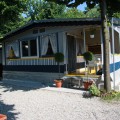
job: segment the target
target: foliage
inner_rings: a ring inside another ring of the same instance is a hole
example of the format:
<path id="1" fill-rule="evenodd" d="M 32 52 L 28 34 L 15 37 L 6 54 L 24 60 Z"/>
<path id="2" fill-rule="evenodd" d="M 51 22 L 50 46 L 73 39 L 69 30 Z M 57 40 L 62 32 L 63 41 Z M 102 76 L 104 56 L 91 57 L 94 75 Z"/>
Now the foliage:
<path id="1" fill-rule="evenodd" d="M 19 21 L 20 16 L 22 12 L 26 10 L 26 5 L 25 7 L 26 1 L 27 0 L 9 0 L 11 1 L 7 0 L 1 0 L 0 3 L 0 24 L 1 22 L 0 27 L 0 37 L 4 36 L 2 35 L 4 34 L 13 29 L 11 28 L 17 23 L 19 23 L 16 21 Z"/>
<path id="2" fill-rule="evenodd" d="M 11 1 L 7 0 L 1 0 L 0 3 L 0 22 L 3 24 L 0 24 L 1 25 L 2 25 L 10 21 L 16 21 L 16 18 L 18 18 L 20 14 L 21 12 L 22 14 L 22 10 L 23 12 L 26 8 L 25 5 L 25 1 L 27 0 L 9 0 Z"/>
<path id="3" fill-rule="evenodd" d="M 114 90 L 110 92 L 105 92 L 101 91 L 101 98 L 104 100 L 108 100 L 109 101 L 113 100 L 117 101 L 115 100 L 120 100 L 120 92 L 114 91 Z"/>
<path id="4" fill-rule="evenodd" d="M 91 9 L 87 7 L 85 9 L 85 17 L 88 18 L 96 18 L 100 17 L 100 7 L 98 5 L 96 6 L 95 7 Z"/>
<path id="5" fill-rule="evenodd" d="M 67 6 L 68 7 L 75 7 L 79 6 L 79 5 L 84 3 L 85 1 L 86 3 L 88 8 L 92 8 L 97 5 L 99 5 L 102 0 L 47 0 L 45 1 L 50 1 L 55 2 L 59 4 L 63 4 Z M 109 14 L 110 17 L 111 15 L 112 17 L 113 13 L 120 11 L 120 6 L 119 8 L 120 0 L 113 0 L 115 1 L 111 0 L 105 0 L 107 4 L 107 10 Z"/>
<path id="6" fill-rule="evenodd" d="M 12 22 L 12 21 L 5 24 L 0 28 L 0 36 L 2 39 L 2 36 L 9 32 L 14 30 L 24 25 L 27 21 L 27 19 L 22 18 L 24 17 L 19 17 L 18 19 L 16 18 L 17 21 Z"/>
<path id="7" fill-rule="evenodd" d="M 52 18 L 87 18 L 100 17 L 100 11 L 98 6 L 92 9 L 87 9 L 86 7 L 86 11 L 84 12 L 83 12 L 79 10 L 75 7 L 71 8 L 67 8 L 63 5 L 59 5 L 53 2 L 45 2 L 45 0 L 44 0 L 40 2 L 38 1 L 40 0 L 29 0 L 28 3 L 28 7 L 27 7 L 28 9 L 26 13 L 27 17 L 31 17 L 31 20 L 49 19 Z"/>
<path id="8" fill-rule="evenodd" d="M 55 57 L 55 61 L 58 62 L 63 62 L 64 60 L 64 55 L 61 53 L 59 52 L 54 55 Z"/>
<path id="9" fill-rule="evenodd" d="M 43 0 L 39 1 L 41 0 L 27 0 L 27 11 L 25 12 L 26 16 L 30 19 L 28 20 L 32 20 L 30 21 L 36 20 L 47 19 L 60 18 L 60 16 L 64 13 L 65 7 L 64 5 L 59 5 L 53 2 L 46 2 Z"/>
<path id="10" fill-rule="evenodd" d="M 64 18 L 85 18 L 87 16 L 84 14 L 85 13 L 75 8 L 69 8 L 68 10 L 67 8 L 63 15 Z"/>
<path id="11" fill-rule="evenodd" d="M 89 88 L 90 93 L 94 96 L 100 96 L 100 91 L 95 84 L 92 84 Z"/>
<path id="12" fill-rule="evenodd" d="M 117 13 L 113 13 L 113 17 L 118 18 L 120 18 L 120 12 L 115 12 Z"/>
<path id="13" fill-rule="evenodd" d="M 91 61 L 93 58 L 93 53 L 89 51 L 88 51 L 84 53 L 83 52 L 83 56 L 86 61 Z"/>

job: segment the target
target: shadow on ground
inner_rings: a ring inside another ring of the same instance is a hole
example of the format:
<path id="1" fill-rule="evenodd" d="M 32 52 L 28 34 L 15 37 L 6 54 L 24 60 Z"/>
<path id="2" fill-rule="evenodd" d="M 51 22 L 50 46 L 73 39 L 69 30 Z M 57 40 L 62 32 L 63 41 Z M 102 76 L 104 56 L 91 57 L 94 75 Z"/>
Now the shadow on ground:
<path id="1" fill-rule="evenodd" d="M 0 101 L 0 114 L 3 114 L 7 116 L 7 120 L 16 120 L 17 119 L 17 115 L 21 113 L 16 113 L 14 112 L 15 108 L 14 110 L 14 105 L 10 105 L 6 104 L 1 100 Z"/>
<path id="2" fill-rule="evenodd" d="M 47 87 L 49 85 L 42 85 L 41 83 L 28 81 L 24 82 L 25 81 L 19 81 L 9 80 L 5 80 L 4 82 L 4 80 L 0 82 L 0 88 L 5 88 L 3 89 L 4 91 L 3 92 L 11 91 L 9 92 L 20 90 L 27 91 L 39 89 Z"/>
<path id="3" fill-rule="evenodd" d="M 39 82 L 27 81 L 13 80 L 2 80 L 0 83 L 0 88 L 3 88 L 3 92 L 5 92 L 10 91 L 10 92 L 19 90 L 26 91 L 35 90 L 48 87 L 56 87 L 55 84 L 42 84 Z M 86 90 L 85 89 L 81 87 L 79 89 L 79 86 L 76 87 L 76 86 L 69 84 L 68 83 L 64 81 L 62 87 L 63 88 L 74 89 L 84 91 L 88 91 Z"/>

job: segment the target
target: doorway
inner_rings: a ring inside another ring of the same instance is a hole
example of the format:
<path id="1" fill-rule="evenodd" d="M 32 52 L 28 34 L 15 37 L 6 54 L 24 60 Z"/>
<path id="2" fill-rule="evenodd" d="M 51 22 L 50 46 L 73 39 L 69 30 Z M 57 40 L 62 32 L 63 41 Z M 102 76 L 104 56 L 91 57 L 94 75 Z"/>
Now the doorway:
<path id="1" fill-rule="evenodd" d="M 74 36 L 67 35 L 67 39 L 68 49 L 68 73 L 70 73 L 76 70 L 76 41 L 74 37 Z"/>

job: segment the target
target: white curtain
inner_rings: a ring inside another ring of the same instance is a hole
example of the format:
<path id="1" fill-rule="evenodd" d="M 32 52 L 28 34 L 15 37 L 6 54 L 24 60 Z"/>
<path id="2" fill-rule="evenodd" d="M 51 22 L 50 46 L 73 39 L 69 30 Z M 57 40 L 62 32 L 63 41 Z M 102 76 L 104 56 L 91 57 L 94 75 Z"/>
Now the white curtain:
<path id="1" fill-rule="evenodd" d="M 49 39 L 48 36 L 43 36 L 42 38 L 42 42 L 41 46 L 42 50 L 41 51 L 41 55 L 46 55 L 47 52 Z"/>
<path id="2" fill-rule="evenodd" d="M 9 52 L 11 48 L 12 47 L 14 51 L 16 57 L 19 57 L 19 50 L 18 41 L 17 40 L 11 43 L 7 43 L 6 46 L 6 57 L 9 57 Z"/>
<path id="3" fill-rule="evenodd" d="M 57 43 L 56 34 L 51 34 L 50 36 L 49 34 L 49 39 L 52 47 L 53 53 L 56 53 L 57 51 Z"/>

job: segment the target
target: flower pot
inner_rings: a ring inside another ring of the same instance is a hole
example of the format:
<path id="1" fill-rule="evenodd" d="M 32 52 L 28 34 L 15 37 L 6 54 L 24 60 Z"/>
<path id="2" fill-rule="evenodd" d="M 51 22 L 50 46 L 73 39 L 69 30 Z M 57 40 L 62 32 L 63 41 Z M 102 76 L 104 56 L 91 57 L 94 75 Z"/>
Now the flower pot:
<path id="1" fill-rule="evenodd" d="M 7 116 L 2 114 L 0 114 L 0 120 L 7 120 Z"/>
<path id="2" fill-rule="evenodd" d="M 53 81 L 55 82 L 57 88 L 61 88 L 62 86 L 63 80 L 62 79 L 58 79 Z"/>
<path id="3" fill-rule="evenodd" d="M 91 81 L 87 82 L 84 82 L 84 88 L 87 89 L 91 86 L 93 82 Z"/>

